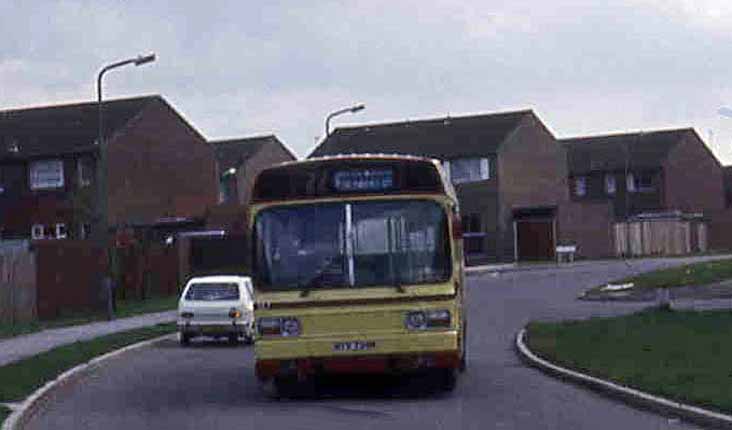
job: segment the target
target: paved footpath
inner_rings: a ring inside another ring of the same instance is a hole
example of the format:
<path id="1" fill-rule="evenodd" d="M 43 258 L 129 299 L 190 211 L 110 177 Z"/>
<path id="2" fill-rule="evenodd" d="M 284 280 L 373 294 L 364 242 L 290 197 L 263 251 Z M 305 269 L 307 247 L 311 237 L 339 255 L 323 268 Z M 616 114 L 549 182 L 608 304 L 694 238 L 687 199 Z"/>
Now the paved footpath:
<path id="1" fill-rule="evenodd" d="M 119 319 L 53 329 L 49 329 L 34 333 L 0 340 L 0 367 L 15 361 L 47 351 L 56 347 L 118 332 L 174 321 L 176 317 L 176 311 L 165 311 L 167 312 L 153 313 Z"/>

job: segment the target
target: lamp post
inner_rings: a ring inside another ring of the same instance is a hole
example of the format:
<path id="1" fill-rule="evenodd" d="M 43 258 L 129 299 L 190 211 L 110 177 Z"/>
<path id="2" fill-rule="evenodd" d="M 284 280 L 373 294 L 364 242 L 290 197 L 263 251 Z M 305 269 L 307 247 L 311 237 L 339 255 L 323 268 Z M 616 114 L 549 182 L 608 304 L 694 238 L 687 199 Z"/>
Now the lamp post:
<path id="1" fill-rule="evenodd" d="M 364 104 L 358 104 L 353 106 L 341 109 L 333 112 L 329 114 L 326 118 L 325 124 L 326 138 L 330 135 L 330 120 L 334 117 L 347 113 L 356 113 L 366 108 Z"/>
<path id="2" fill-rule="evenodd" d="M 96 207 L 97 205 L 95 224 L 92 230 L 92 235 L 103 250 L 107 250 L 108 242 L 108 232 L 107 207 L 108 203 L 107 188 L 107 179 L 106 175 L 107 169 L 107 149 L 104 141 L 102 87 L 102 80 L 105 73 L 113 69 L 132 64 L 139 66 L 155 61 L 156 57 L 155 54 L 149 54 L 112 63 L 105 66 L 99 71 L 97 78 L 97 90 L 98 102 L 97 109 L 98 119 L 97 142 L 99 150 L 99 155 L 96 170 Z M 113 318 L 113 297 L 111 288 L 111 280 L 109 276 L 109 269 L 104 274 L 102 281 L 102 288 L 106 289 L 107 299 L 107 315 L 110 320 Z"/>
<path id="3" fill-rule="evenodd" d="M 230 189 L 227 185 L 230 177 L 235 176 L 237 172 L 237 168 L 232 167 L 227 169 L 219 175 L 219 199 L 220 203 L 224 203 L 228 202 L 231 198 Z"/>

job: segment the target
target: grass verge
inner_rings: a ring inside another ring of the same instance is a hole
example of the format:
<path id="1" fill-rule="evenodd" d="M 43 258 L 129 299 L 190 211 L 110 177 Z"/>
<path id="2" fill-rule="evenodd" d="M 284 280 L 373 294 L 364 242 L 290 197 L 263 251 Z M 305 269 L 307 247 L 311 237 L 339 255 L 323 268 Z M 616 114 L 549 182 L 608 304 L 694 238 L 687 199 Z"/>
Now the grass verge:
<path id="1" fill-rule="evenodd" d="M 106 320 L 106 314 L 97 312 L 90 312 L 88 313 L 76 313 L 62 316 L 58 318 L 50 320 L 27 323 L 15 324 L 0 324 L 0 339 L 37 332 L 47 329 L 64 327 L 89 323 L 95 321 Z M 170 296 L 166 297 L 154 297 L 144 300 L 118 300 L 117 307 L 116 318 L 123 318 L 148 313 L 159 312 L 176 309 L 177 306 L 178 296 Z"/>
<path id="2" fill-rule="evenodd" d="M 87 341 L 79 342 L 59 347 L 26 359 L 0 367 L 0 398 L 0 402 L 13 402 L 23 400 L 34 391 L 63 372 L 75 366 L 86 362 L 98 356 L 134 343 L 157 337 L 176 331 L 175 323 L 168 323 L 112 334 Z"/>
<path id="3" fill-rule="evenodd" d="M 670 268 L 653 271 L 630 277 L 620 279 L 610 282 L 614 284 L 634 283 L 636 288 L 648 288 L 648 289 L 665 287 L 669 288 L 683 286 L 698 286 L 711 284 L 730 279 L 732 279 L 732 259 L 719 260 L 689 264 Z M 590 290 L 595 292 L 603 286 L 599 286 Z"/>
<path id="4" fill-rule="evenodd" d="M 726 311 L 663 311 L 653 310 L 616 318 L 593 318 L 588 320 L 556 323 L 531 322 L 527 328 L 528 344 L 533 351 L 542 357 L 566 367 L 679 401 L 694 404 L 732 414 L 732 375 L 729 364 L 732 354 L 732 312 Z"/>

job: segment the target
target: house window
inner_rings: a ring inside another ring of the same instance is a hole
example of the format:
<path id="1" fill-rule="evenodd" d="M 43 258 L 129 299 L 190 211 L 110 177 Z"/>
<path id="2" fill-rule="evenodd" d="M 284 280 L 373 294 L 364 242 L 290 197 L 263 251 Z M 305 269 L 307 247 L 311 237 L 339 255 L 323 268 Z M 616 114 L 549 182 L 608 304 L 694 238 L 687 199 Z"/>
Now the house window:
<path id="1" fill-rule="evenodd" d="M 37 240 L 44 239 L 45 237 L 45 226 L 40 224 L 34 224 L 32 227 L 31 235 L 32 239 Z"/>
<path id="2" fill-rule="evenodd" d="M 626 176 L 626 187 L 628 192 L 634 192 L 636 191 L 634 174 L 630 173 Z"/>
<path id="3" fill-rule="evenodd" d="M 464 246 L 466 254 L 480 254 L 484 253 L 484 242 L 485 234 L 482 230 L 480 214 L 468 214 L 463 216 L 461 220 L 463 229 Z"/>
<path id="4" fill-rule="evenodd" d="M 638 192 L 650 192 L 654 191 L 653 179 L 653 175 L 650 173 L 640 173 L 635 176 L 635 187 Z"/>
<path id="5" fill-rule="evenodd" d="M 77 165 L 78 181 L 79 187 L 86 187 L 92 184 L 93 177 L 94 173 L 91 162 L 90 158 L 78 158 L 77 161 Z"/>
<path id="6" fill-rule="evenodd" d="M 616 192 L 616 179 L 614 175 L 612 174 L 606 174 L 605 177 L 605 190 L 608 195 L 614 195 Z"/>
<path id="7" fill-rule="evenodd" d="M 66 239 L 68 236 L 68 234 L 65 223 L 57 223 L 55 226 L 55 235 L 56 239 Z"/>
<path id="8" fill-rule="evenodd" d="M 447 161 L 445 163 L 445 168 L 449 175 L 452 182 L 456 184 L 490 179 L 490 168 L 488 158 L 464 158 Z"/>
<path id="9" fill-rule="evenodd" d="M 29 179 L 31 190 L 47 189 L 60 188 L 64 186 L 64 177 L 63 164 L 62 160 L 42 160 L 40 161 L 31 162 L 29 170 L 30 181 Z"/>
<path id="10" fill-rule="evenodd" d="M 575 195 L 578 196 L 585 196 L 587 191 L 586 186 L 586 177 L 582 176 L 578 177 L 576 177 L 574 181 L 575 189 Z"/>
<path id="11" fill-rule="evenodd" d="M 91 232 L 91 225 L 87 223 L 80 223 L 79 230 L 79 237 L 80 239 L 84 239 L 88 238 Z"/>
<path id="12" fill-rule="evenodd" d="M 629 192 L 653 192 L 655 189 L 653 182 L 653 173 L 643 172 L 641 173 L 630 173 L 627 178 L 627 186 Z"/>

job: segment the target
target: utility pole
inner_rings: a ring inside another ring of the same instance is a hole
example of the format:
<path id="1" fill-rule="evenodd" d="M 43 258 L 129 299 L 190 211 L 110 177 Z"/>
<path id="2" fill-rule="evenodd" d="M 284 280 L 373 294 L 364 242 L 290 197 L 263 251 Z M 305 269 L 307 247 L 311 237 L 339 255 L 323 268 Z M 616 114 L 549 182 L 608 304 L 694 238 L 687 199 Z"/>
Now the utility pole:
<path id="1" fill-rule="evenodd" d="M 102 81 L 104 74 L 113 69 L 131 64 L 138 66 L 155 61 L 155 53 L 124 60 L 104 66 L 97 75 L 97 135 L 98 155 L 96 166 L 96 210 L 92 236 L 97 244 L 107 255 L 107 262 L 101 281 L 101 286 L 106 295 L 107 309 L 107 316 L 109 320 L 114 319 L 112 281 L 110 277 L 111 251 L 109 247 L 108 227 L 108 218 L 107 161 L 107 147 L 104 139 Z"/>

